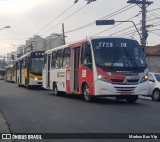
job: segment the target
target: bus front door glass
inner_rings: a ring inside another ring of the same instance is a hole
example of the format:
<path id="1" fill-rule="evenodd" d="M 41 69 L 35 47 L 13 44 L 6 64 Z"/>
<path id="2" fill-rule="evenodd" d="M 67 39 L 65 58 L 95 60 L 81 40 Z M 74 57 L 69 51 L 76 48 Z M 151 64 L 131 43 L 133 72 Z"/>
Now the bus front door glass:
<path id="1" fill-rule="evenodd" d="M 79 91 L 79 61 L 80 51 L 80 47 L 76 47 L 74 50 L 74 90 Z"/>

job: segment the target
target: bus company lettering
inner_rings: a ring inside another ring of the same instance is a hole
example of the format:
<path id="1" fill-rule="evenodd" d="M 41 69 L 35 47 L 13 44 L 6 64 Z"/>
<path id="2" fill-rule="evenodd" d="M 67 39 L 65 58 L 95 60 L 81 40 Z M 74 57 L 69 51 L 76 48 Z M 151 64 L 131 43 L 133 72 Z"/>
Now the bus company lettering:
<path id="1" fill-rule="evenodd" d="M 42 139 L 41 135 L 28 135 L 28 139 Z"/>
<path id="2" fill-rule="evenodd" d="M 57 77 L 65 77 L 65 72 L 57 72 Z"/>
<path id="3" fill-rule="evenodd" d="M 150 134 L 152 135 L 147 134 L 149 135 L 142 134 L 144 135 L 129 135 L 129 138 L 132 139 L 157 139 L 158 137 L 159 136 L 152 134 L 154 135 Z"/>
<path id="4" fill-rule="evenodd" d="M 86 70 L 82 70 L 82 77 L 86 77 Z"/>
<path id="5" fill-rule="evenodd" d="M 30 134 L 24 135 L 19 135 L 13 134 L 12 137 L 12 139 L 42 139 L 41 135 L 28 135 Z"/>

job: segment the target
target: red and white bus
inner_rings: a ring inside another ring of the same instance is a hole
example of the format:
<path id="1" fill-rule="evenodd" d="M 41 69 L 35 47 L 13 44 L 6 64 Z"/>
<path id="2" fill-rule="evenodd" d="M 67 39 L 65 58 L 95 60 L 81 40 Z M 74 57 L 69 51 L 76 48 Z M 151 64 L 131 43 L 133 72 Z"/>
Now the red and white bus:
<path id="1" fill-rule="evenodd" d="M 50 50 L 46 51 L 44 56 L 43 79 L 43 88 L 53 90 L 53 94 L 58 95 L 60 91 L 65 92 L 68 94 L 83 94 L 85 101 L 91 101 L 93 97 L 115 97 L 118 99 L 125 99 L 129 102 L 135 102 L 138 98 L 139 95 L 147 95 L 148 91 L 148 70 L 145 58 L 139 44 L 136 40 L 123 38 L 103 37 L 88 38 L 81 41 L 66 45 L 61 46 Z"/>

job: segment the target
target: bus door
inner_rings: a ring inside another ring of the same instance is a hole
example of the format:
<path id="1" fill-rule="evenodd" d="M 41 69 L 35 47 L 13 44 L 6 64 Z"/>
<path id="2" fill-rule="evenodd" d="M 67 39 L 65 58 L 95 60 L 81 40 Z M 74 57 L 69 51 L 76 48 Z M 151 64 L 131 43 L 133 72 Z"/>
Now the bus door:
<path id="1" fill-rule="evenodd" d="M 77 47 L 73 49 L 73 57 L 72 55 L 73 59 L 72 57 L 73 63 L 73 69 L 74 73 L 73 78 L 74 76 L 73 82 L 74 80 L 73 84 L 74 88 L 73 89 L 74 91 L 79 92 L 79 63 L 80 51 L 80 47 Z"/>
<path id="2" fill-rule="evenodd" d="M 20 73 L 20 79 L 19 82 L 20 80 L 19 84 L 22 84 L 22 64 L 23 60 L 21 60 L 19 61 Z"/>
<path id="3" fill-rule="evenodd" d="M 27 85 L 31 84 L 30 83 L 30 77 L 29 73 L 30 75 L 31 62 L 30 58 L 29 57 L 25 60 L 27 60 Z"/>
<path id="4" fill-rule="evenodd" d="M 17 76 L 18 66 L 18 62 L 16 62 L 16 72 L 15 70 L 16 73 L 15 78 L 16 78 L 15 82 L 17 83 L 18 82 L 17 79 L 18 81 Z"/>
<path id="5" fill-rule="evenodd" d="M 47 64 L 47 71 L 48 69 L 47 76 L 47 87 L 50 88 L 50 68 L 51 58 L 51 54 L 48 54 L 48 56 L 47 61 L 48 59 Z"/>

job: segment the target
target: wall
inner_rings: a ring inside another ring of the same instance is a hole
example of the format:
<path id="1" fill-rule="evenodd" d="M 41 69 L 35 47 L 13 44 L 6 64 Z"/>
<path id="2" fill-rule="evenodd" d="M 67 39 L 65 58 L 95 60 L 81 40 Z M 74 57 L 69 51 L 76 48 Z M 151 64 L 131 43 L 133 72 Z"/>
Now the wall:
<path id="1" fill-rule="evenodd" d="M 147 55 L 146 58 L 148 65 L 149 71 L 152 72 L 160 73 L 160 55 Z"/>
<path id="2" fill-rule="evenodd" d="M 50 36 L 46 37 L 45 41 L 46 39 L 46 51 L 54 48 L 59 46 L 63 45 L 64 42 L 63 41 L 61 37 L 57 34 L 51 34 Z"/>

